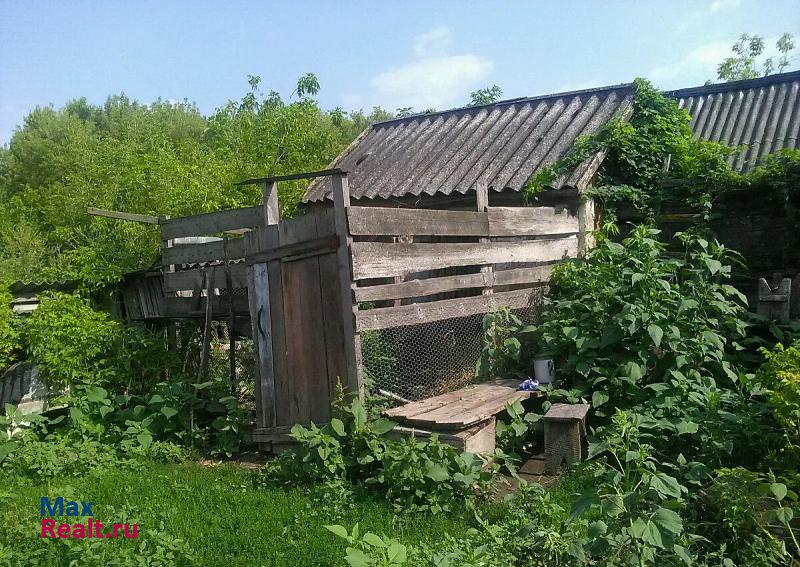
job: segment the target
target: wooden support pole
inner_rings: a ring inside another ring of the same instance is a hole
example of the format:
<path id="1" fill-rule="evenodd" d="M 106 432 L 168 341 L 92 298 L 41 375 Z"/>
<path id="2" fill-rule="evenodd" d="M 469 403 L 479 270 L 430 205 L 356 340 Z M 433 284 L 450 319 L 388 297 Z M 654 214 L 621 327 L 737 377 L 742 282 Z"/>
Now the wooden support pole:
<path id="1" fill-rule="evenodd" d="M 238 382 L 236 368 L 236 343 L 234 335 L 235 317 L 233 295 L 233 280 L 231 264 L 231 260 L 228 253 L 228 236 L 226 235 L 223 241 L 225 245 L 225 253 L 226 287 L 228 295 L 228 327 L 229 349 L 229 364 L 232 395 L 238 404 Z"/>
<path id="2" fill-rule="evenodd" d="M 210 358 L 210 349 L 213 314 L 213 296 L 214 292 L 213 283 L 213 266 L 204 272 L 205 276 L 206 290 L 205 316 L 202 340 L 201 363 L 198 382 L 201 383 L 206 381 L 208 377 L 209 364 Z"/>
<path id="3" fill-rule="evenodd" d="M 478 212 L 487 212 L 489 207 L 488 198 L 488 186 L 484 183 L 479 183 L 476 192 L 477 208 Z M 481 274 L 490 274 L 493 270 L 492 265 L 485 265 L 480 268 Z M 493 292 L 493 286 L 486 286 L 482 291 L 482 295 L 491 295 Z M 489 242 L 490 238 L 480 238 L 479 242 Z"/>
<path id="4" fill-rule="evenodd" d="M 263 428 L 274 428 L 276 423 L 275 398 L 275 360 L 273 348 L 272 309 L 270 287 L 270 275 L 267 262 L 248 265 L 248 298 L 251 317 L 251 329 L 256 356 L 256 384 L 255 393 L 257 413 L 257 426 Z M 263 210 L 265 226 L 278 224 L 280 219 L 277 182 L 263 183 Z M 245 236 L 248 255 L 264 252 L 267 248 L 267 229 L 259 229 Z M 275 285 L 279 286 L 280 282 L 276 280 Z"/>
<path id="5" fill-rule="evenodd" d="M 339 246 L 337 252 L 337 258 L 341 299 L 341 321 L 348 374 L 346 378 L 346 385 L 351 392 L 356 392 L 362 400 L 364 393 L 363 384 L 363 373 L 360 336 L 355 325 L 355 314 L 357 310 L 357 305 L 354 300 L 354 284 L 350 249 L 352 242 L 349 232 L 347 219 L 350 200 L 348 181 L 345 173 L 338 173 L 331 177 L 333 192 L 334 210 L 336 231 L 339 237 Z"/>

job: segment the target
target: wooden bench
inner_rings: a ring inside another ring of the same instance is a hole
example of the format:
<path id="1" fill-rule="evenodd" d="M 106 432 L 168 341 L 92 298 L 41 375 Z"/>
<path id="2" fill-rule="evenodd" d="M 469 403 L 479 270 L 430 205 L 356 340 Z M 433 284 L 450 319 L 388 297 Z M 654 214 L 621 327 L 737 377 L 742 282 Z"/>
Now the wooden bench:
<path id="1" fill-rule="evenodd" d="M 384 416 L 401 424 L 390 433 L 395 437 L 406 437 L 412 435 L 419 438 L 428 438 L 433 433 L 437 433 L 441 441 L 452 445 L 463 451 L 487 454 L 493 454 L 495 449 L 495 431 L 496 415 L 504 411 L 508 404 L 534 397 L 543 396 L 541 391 L 520 391 L 516 389 L 520 382 L 513 380 L 498 380 L 490 382 L 475 384 L 451 392 L 384 411 Z"/>

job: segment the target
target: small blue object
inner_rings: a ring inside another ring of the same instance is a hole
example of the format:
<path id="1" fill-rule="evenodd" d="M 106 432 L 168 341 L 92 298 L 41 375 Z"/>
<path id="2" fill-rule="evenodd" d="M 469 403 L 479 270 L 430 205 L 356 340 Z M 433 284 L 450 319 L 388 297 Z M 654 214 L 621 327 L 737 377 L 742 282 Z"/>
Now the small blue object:
<path id="1" fill-rule="evenodd" d="M 539 381 L 535 379 L 529 378 L 520 383 L 517 390 L 524 391 L 533 391 L 539 386 Z"/>

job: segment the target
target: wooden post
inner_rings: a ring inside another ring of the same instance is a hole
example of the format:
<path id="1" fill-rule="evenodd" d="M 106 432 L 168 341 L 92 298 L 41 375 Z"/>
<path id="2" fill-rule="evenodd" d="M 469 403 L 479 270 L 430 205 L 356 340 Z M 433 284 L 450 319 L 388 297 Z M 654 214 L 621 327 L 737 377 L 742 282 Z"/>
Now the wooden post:
<path id="1" fill-rule="evenodd" d="M 271 321 L 270 284 L 267 263 L 259 263 L 248 267 L 248 298 L 251 317 L 251 329 L 256 356 L 256 387 L 257 427 L 270 428 L 276 425 L 274 358 Z M 279 206 L 276 182 L 263 184 L 263 200 L 265 228 L 246 234 L 247 255 L 266 250 L 266 231 L 269 226 L 279 224 Z"/>
<path id="2" fill-rule="evenodd" d="M 235 318 L 234 305 L 233 282 L 231 263 L 228 251 L 228 235 L 226 234 L 223 241 L 224 245 L 224 257 L 226 274 L 226 287 L 228 291 L 228 327 L 229 349 L 229 365 L 232 395 L 238 403 L 238 382 L 236 370 L 236 343 L 234 335 Z"/>
<path id="3" fill-rule="evenodd" d="M 488 187 L 484 182 L 480 182 L 476 190 L 477 210 L 480 212 L 488 212 L 489 205 L 488 202 Z M 480 268 L 481 273 L 485 274 L 485 278 L 490 278 L 493 271 L 492 265 L 485 265 Z M 493 295 L 493 286 L 485 286 L 482 291 L 482 295 Z M 479 242 L 489 242 L 490 238 L 480 238 Z"/>
<path id="4" fill-rule="evenodd" d="M 592 198 L 581 195 L 582 200 L 577 211 L 577 215 L 579 224 L 578 241 L 578 255 L 582 257 L 586 255 L 595 245 L 595 238 L 594 234 L 595 226 L 595 203 Z"/>
<path id="5" fill-rule="evenodd" d="M 210 355 L 210 348 L 213 314 L 214 271 L 214 267 L 204 270 L 205 281 L 206 285 L 206 295 L 205 316 L 203 332 L 201 358 L 201 364 L 198 382 L 204 382 L 208 379 L 208 374 Z"/>
<path id="6" fill-rule="evenodd" d="M 350 206 L 350 199 L 348 181 L 345 173 L 333 174 L 331 178 L 332 183 L 336 231 L 339 238 L 339 246 L 337 252 L 337 258 L 341 298 L 342 329 L 344 340 L 345 356 L 348 372 L 346 379 L 346 385 L 350 390 L 358 393 L 359 398 L 363 398 L 363 374 L 360 337 L 355 325 L 355 313 L 357 309 L 357 305 L 354 300 L 352 268 L 350 248 L 352 240 L 349 234 L 347 215 L 347 211 Z"/>

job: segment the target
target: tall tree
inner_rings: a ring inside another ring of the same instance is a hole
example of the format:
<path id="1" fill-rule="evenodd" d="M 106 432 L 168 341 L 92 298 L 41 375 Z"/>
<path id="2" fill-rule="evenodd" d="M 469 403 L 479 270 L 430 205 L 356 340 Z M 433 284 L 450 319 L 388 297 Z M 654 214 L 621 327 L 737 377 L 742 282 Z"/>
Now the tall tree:
<path id="1" fill-rule="evenodd" d="M 791 59 L 790 55 L 795 47 L 793 36 L 786 32 L 776 41 L 776 48 L 778 53 L 777 60 L 775 56 L 770 56 L 760 60 L 765 50 L 765 42 L 762 36 L 743 34 L 732 46 L 732 55 L 723 60 L 718 66 L 717 71 L 719 80 L 731 81 L 757 78 L 761 76 L 766 76 L 774 72 L 781 73 L 790 65 Z"/>

